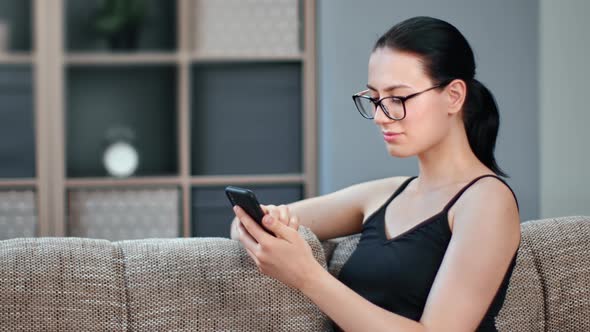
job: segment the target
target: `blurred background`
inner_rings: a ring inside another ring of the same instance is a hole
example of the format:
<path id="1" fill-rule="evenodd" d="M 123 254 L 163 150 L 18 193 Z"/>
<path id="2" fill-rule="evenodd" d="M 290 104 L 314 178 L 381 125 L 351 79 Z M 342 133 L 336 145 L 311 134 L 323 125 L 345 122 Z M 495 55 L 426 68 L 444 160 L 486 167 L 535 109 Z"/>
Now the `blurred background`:
<path id="1" fill-rule="evenodd" d="M 412 16 L 425 15 L 448 20 L 466 36 L 476 54 L 477 78 L 493 92 L 500 107 L 501 123 L 496 152 L 498 163 L 511 177 L 507 180 L 519 197 L 521 221 L 567 215 L 590 215 L 590 153 L 586 126 L 590 121 L 590 113 L 585 105 L 586 79 L 590 72 L 586 59 L 590 50 L 590 24 L 585 19 L 590 3 L 584 0 L 522 0 L 518 1 L 426 0 L 405 1 L 389 0 L 21 0 L 0 0 L 0 239 L 30 236 L 78 236 L 117 240 L 153 237 L 229 236 L 229 223 L 233 214 L 223 190 L 228 184 L 252 188 L 263 203 L 279 204 L 328 193 L 362 181 L 398 175 L 417 175 L 417 159 L 395 159 L 388 155 L 376 127 L 357 113 L 350 96 L 366 85 L 368 56 L 375 40 L 392 25 Z"/>

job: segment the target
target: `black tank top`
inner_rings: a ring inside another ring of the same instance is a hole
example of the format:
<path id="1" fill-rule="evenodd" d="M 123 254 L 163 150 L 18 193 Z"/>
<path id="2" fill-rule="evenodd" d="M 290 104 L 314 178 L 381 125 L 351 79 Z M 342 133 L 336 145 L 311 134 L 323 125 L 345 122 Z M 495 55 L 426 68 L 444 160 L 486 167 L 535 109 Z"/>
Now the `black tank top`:
<path id="1" fill-rule="evenodd" d="M 418 322 L 422 315 L 428 295 L 444 256 L 452 234 L 448 222 L 448 211 L 466 189 L 480 179 L 489 176 L 497 178 L 509 187 L 503 180 L 489 173 L 473 180 L 459 191 L 448 203 L 442 211 L 425 220 L 394 238 L 388 239 L 385 232 L 385 210 L 389 203 L 406 188 L 415 177 L 408 178 L 382 206 L 369 217 L 363 225 L 360 239 L 356 248 L 342 268 L 338 279 L 353 290 L 371 302 L 387 310 Z M 503 281 L 495 297 L 477 331 L 496 331 L 495 318 L 503 304 L 510 277 L 516 261 L 516 252 Z M 335 331 L 342 331 L 338 326 L 334 324 Z"/>

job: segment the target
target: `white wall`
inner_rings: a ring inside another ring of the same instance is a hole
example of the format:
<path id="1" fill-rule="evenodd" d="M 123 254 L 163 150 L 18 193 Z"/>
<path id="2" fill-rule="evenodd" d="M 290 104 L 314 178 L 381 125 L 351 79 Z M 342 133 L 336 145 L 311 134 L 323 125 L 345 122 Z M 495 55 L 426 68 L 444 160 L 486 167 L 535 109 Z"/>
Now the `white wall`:
<path id="1" fill-rule="evenodd" d="M 587 17 L 590 12 L 590 0 L 568 0 L 562 1 L 540 0 L 540 18 L 539 22 L 540 40 L 540 164 L 541 202 L 540 217 L 550 217 L 568 215 L 590 215 L 590 109 L 589 105 L 590 87 L 590 22 Z"/>

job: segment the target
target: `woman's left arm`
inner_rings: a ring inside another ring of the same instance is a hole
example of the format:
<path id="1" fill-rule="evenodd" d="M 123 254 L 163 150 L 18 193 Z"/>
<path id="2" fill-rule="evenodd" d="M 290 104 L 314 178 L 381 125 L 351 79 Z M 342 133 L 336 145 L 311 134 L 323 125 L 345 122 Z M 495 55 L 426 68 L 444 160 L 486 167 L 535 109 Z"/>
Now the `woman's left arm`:
<path id="1" fill-rule="evenodd" d="M 488 308 L 501 283 L 520 240 L 520 227 L 517 210 L 511 193 L 505 186 L 497 181 L 484 180 L 469 189 L 456 204 L 458 208 L 454 217 L 453 236 L 431 290 L 420 323 L 381 308 L 365 299 L 335 278 L 314 259 L 310 247 L 299 235 L 297 231 L 279 222 L 273 222 L 264 226 L 273 231 L 277 237 L 268 234 L 241 210 L 237 207 L 235 211 L 241 222 L 239 226 L 239 238 L 261 272 L 299 290 L 308 297 L 327 315 L 345 331 L 471 331 L 475 330 Z M 266 216 L 265 221 L 272 219 Z M 461 208 L 469 205 L 469 209 Z"/>
<path id="2" fill-rule="evenodd" d="M 453 234 L 442 263 L 429 294 L 421 320 L 423 324 L 435 330 L 439 326 L 444 326 L 447 331 L 473 331 L 477 328 L 490 306 L 519 247 L 521 232 L 519 214 L 514 196 L 508 187 L 495 178 L 484 178 L 468 189 L 455 204 L 452 230 Z"/>

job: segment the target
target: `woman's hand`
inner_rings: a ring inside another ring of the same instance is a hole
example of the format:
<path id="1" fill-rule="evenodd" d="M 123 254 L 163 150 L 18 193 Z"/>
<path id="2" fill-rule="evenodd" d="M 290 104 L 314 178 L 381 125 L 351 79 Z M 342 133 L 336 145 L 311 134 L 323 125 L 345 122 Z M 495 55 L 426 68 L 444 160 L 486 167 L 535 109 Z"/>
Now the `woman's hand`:
<path id="1" fill-rule="evenodd" d="M 240 208 L 236 205 L 233 210 L 239 219 L 238 228 L 239 240 L 256 264 L 260 272 L 278 280 L 296 289 L 301 289 L 318 268 L 322 269 L 321 265 L 314 259 L 310 245 L 297 232 L 298 225 L 297 218 L 292 218 L 286 209 L 280 207 L 266 206 L 262 208 L 269 212 L 263 219 L 264 227 L 271 231 L 275 236 L 268 233 Z"/>
<path id="2" fill-rule="evenodd" d="M 294 230 L 298 230 L 299 226 L 299 220 L 297 216 L 292 216 L 288 206 L 284 205 L 274 206 L 276 205 L 264 205 L 260 205 L 265 214 L 268 214 L 276 220 L 278 220 L 282 223 L 294 229 Z"/>
<path id="3" fill-rule="evenodd" d="M 265 215 L 269 214 L 277 220 L 290 227 L 294 229 L 294 230 L 298 230 L 299 226 L 299 220 L 297 216 L 291 216 L 288 206 L 284 205 L 275 206 L 275 205 L 261 205 L 260 206 L 263 211 Z M 239 236 L 238 227 L 241 222 L 237 219 L 231 223 L 230 238 L 233 240 L 239 240 Z"/>

